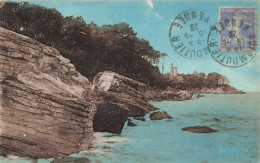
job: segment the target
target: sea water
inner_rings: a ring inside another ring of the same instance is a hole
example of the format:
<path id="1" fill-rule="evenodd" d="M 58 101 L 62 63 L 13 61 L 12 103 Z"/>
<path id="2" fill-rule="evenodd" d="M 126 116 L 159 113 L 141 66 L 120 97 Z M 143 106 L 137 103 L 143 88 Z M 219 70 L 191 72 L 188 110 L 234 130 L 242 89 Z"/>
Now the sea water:
<path id="1" fill-rule="evenodd" d="M 87 158 L 94 162 L 115 163 L 129 162 L 154 163 L 167 162 L 186 163 L 228 163 L 232 162 L 237 163 L 251 163 L 259 162 L 259 158 L 260 114 L 259 100 L 260 98 L 260 93 L 249 93 L 237 95 L 226 95 L 208 94 L 198 99 L 183 101 L 173 101 L 149 102 L 161 110 L 167 112 L 174 118 L 169 120 L 147 120 L 148 121 L 132 120 L 138 126 L 132 127 L 125 125 L 121 135 L 115 135 L 107 133 L 95 133 L 95 138 L 91 149 L 83 151 L 78 154 L 70 155 L 73 157 Z M 182 131 L 181 129 L 190 126 L 207 126 L 219 132 L 201 134 Z M 18 162 L 18 160 L 25 162 L 31 162 L 28 160 L 13 159 L 0 158 L 0 162 Z M 50 161 L 41 159 L 37 162 L 48 162 Z M 146 115 L 146 120 L 150 115 Z"/>

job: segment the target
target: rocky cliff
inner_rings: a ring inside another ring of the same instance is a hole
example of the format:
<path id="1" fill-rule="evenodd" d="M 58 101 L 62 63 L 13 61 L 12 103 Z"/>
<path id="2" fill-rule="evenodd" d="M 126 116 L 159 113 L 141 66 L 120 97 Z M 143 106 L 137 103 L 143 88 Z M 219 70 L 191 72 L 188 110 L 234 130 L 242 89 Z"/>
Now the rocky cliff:
<path id="1" fill-rule="evenodd" d="M 68 154 L 75 153 L 88 146 L 93 136 L 92 120 L 95 108 L 91 102 L 91 90 L 89 81 L 78 73 L 68 59 L 62 57 L 56 49 L 43 45 L 36 41 L 27 37 L 20 35 L 2 28 L 0 28 L 0 123 L 0 155 L 12 155 L 35 158 L 56 158 Z"/>
<path id="2" fill-rule="evenodd" d="M 148 87 L 144 84 L 131 79 L 110 71 L 106 71 L 96 75 L 93 82 L 93 87 L 92 89 L 97 91 L 99 97 L 99 101 L 97 104 L 97 112 L 94 117 L 93 121 L 93 125 L 94 131 L 104 132 L 121 133 L 127 117 L 134 117 L 143 116 L 147 113 L 158 109 L 151 105 L 145 100 L 144 94 Z"/>

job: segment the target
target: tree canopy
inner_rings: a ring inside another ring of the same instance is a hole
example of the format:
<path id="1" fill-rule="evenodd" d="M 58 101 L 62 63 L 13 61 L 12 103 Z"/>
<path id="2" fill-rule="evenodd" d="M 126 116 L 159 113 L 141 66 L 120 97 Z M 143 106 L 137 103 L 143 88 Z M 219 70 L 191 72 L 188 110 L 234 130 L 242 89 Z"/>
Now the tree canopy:
<path id="1" fill-rule="evenodd" d="M 198 73 L 195 70 L 193 74 L 180 74 L 175 78 L 171 78 L 169 74 L 167 74 L 163 75 L 164 80 L 168 81 L 166 82 L 167 86 L 170 86 L 177 89 L 184 90 L 188 90 L 196 88 L 198 89 L 207 88 L 216 88 L 220 86 L 220 85 L 224 85 L 229 84 L 229 80 L 224 76 L 214 72 L 213 73 L 209 73 L 206 77 L 205 73 Z"/>
<path id="2" fill-rule="evenodd" d="M 3 7 L 0 8 L 0 25 L 5 28 L 30 37 L 35 39 L 42 43 L 58 49 L 63 56 L 71 60 L 71 62 L 81 74 L 91 79 L 99 72 L 106 70 L 110 70 L 153 86 L 160 82 L 160 75 L 159 68 L 154 65 L 158 65 L 160 57 L 164 57 L 167 55 L 154 50 L 147 40 L 138 38 L 134 29 L 124 22 L 112 25 L 104 25 L 100 27 L 93 22 L 87 24 L 82 17 L 75 17 L 71 16 L 67 17 L 63 17 L 56 9 L 51 9 L 25 2 L 18 3 L 12 2 L 6 2 Z"/>

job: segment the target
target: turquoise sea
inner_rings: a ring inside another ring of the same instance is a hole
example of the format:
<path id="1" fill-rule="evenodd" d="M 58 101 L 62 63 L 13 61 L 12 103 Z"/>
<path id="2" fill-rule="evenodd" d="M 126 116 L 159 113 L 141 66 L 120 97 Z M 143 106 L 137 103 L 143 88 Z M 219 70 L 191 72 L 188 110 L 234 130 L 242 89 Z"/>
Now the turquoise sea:
<path id="1" fill-rule="evenodd" d="M 175 101 L 149 102 L 158 107 L 162 111 L 166 111 L 174 118 L 171 120 L 146 121 L 132 120 L 138 125 L 134 127 L 125 126 L 121 135 L 116 135 L 105 133 L 95 133 L 96 138 L 93 143 L 91 150 L 87 151 L 83 151 L 78 154 L 71 155 L 72 157 L 87 158 L 94 162 L 115 163 L 129 162 L 152 163 L 176 162 L 177 163 L 228 163 L 232 162 L 237 163 L 255 163 L 259 162 L 260 151 L 259 148 L 260 144 L 259 140 L 260 132 L 260 93 L 249 93 L 240 95 L 226 95 L 208 94 L 201 98 L 187 101 Z M 201 134 L 186 132 L 180 130 L 185 127 L 199 125 L 207 126 L 219 131 L 214 133 Z M 0 158 L 1 162 L 33 162 L 29 160 Z M 38 160 L 38 162 L 48 162 L 51 160 Z M 214 117 L 220 120 L 221 121 L 214 121 Z M 144 118 L 148 119 L 149 115 Z"/>

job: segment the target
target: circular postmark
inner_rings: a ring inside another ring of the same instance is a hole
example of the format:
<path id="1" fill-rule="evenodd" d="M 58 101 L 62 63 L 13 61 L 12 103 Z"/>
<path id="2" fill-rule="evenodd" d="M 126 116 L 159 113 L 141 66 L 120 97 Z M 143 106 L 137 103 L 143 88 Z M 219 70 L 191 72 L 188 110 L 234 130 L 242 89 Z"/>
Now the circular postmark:
<path id="1" fill-rule="evenodd" d="M 202 57 L 203 56 L 208 54 L 207 43 L 207 35 L 209 31 L 209 23 L 210 17 L 209 17 L 203 12 L 191 9 L 181 13 L 172 21 L 169 32 L 169 37 L 171 44 L 176 52 L 180 55 L 188 59 L 196 60 L 197 59 Z"/>
<path id="2" fill-rule="evenodd" d="M 240 51 L 239 48 L 234 48 L 238 50 L 236 51 L 222 51 L 219 47 L 219 41 L 221 42 L 224 40 L 220 40 L 219 36 L 221 35 L 222 30 L 220 29 L 221 30 L 218 29 L 219 23 L 216 24 L 210 27 L 210 31 L 209 32 L 207 41 L 208 47 L 208 49 L 211 55 L 215 61 L 224 66 L 233 68 L 240 67 L 246 64 L 252 60 L 256 54 L 256 51 Z"/>

